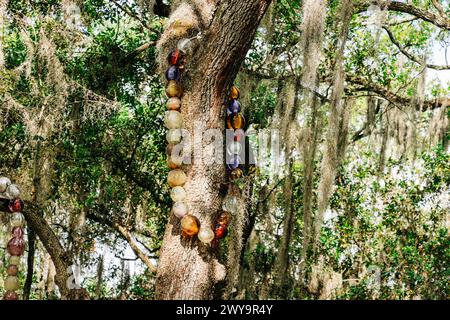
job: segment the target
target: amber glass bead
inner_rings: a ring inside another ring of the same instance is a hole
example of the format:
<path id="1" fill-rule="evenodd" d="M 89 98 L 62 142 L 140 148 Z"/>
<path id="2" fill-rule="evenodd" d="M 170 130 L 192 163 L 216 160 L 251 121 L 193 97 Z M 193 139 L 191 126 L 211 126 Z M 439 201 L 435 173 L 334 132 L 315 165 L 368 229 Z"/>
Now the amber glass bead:
<path id="1" fill-rule="evenodd" d="M 168 61 L 169 65 L 174 66 L 183 67 L 186 62 L 186 57 L 184 52 L 178 49 L 174 49 L 176 50 L 171 51 L 168 56 Z"/>
<path id="2" fill-rule="evenodd" d="M 237 113 L 239 114 L 231 114 L 227 116 L 227 128 L 236 130 L 239 129 L 243 129 L 245 125 L 245 120 L 241 113 Z"/>
<path id="3" fill-rule="evenodd" d="M 12 291 L 6 291 L 6 292 L 3 297 L 3 300 L 7 300 L 11 301 L 14 300 L 18 300 L 19 298 L 18 294 L 16 292 Z"/>
<path id="4" fill-rule="evenodd" d="M 16 256 L 20 256 L 23 254 L 25 247 L 25 245 L 23 239 L 19 238 L 13 238 L 8 242 L 7 246 L 7 250 L 10 255 Z"/>
<path id="5" fill-rule="evenodd" d="M 10 265 L 8 266 L 6 271 L 9 276 L 17 276 L 18 272 L 18 268 L 17 265 Z"/>
<path id="6" fill-rule="evenodd" d="M 183 89 L 181 85 L 176 81 L 169 81 L 166 88 L 166 94 L 169 98 L 176 97 L 180 98 L 183 94 Z"/>
<path id="7" fill-rule="evenodd" d="M 10 212 L 19 212 L 23 210 L 24 206 L 24 202 L 20 199 L 13 199 L 15 200 L 10 200 L 9 205 L 8 203 L 8 208 Z"/>
<path id="8" fill-rule="evenodd" d="M 167 69 L 166 74 L 166 79 L 169 81 L 173 81 L 171 80 L 178 81 L 179 81 L 181 77 L 181 73 L 180 69 L 176 66 L 171 66 Z"/>
<path id="9" fill-rule="evenodd" d="M 181 221 L 181 227 L 183 236 L 191 237 L 196 235 L 199 231 L 200 223 L 198 219 L 194 216 L 189 214 L 185 216 L 184 216 Z"/>
<path id="10" fill-rule="evenodd" d="M 228 108 L 229 114 L 233 114 L 235 115 L 241 111 L 241 107 L 239 102 L 236 100 L 234 100 L 229 103 Z"/>
<path id="11" fill-rule="evenodd" d="M 176 97 L 171 97 L 173 98 L 169 98 L 166 105 L 168 110 L 179 111 L 181 108 L 181 101 L 180 99 Z"/>
<path id="12" fill-rule="evenodd" d="M 231 219 L 231 215 L 227 212 L 225 211 L 221 213 L 221 214 L 217 220 L 217 224 L 220 225 L 228 225 Z"/>
<path id="13" fill-rule="evenodd" d="M 243 172 L 240 168 L 236 168 L 238 169 L 233 170 L 230 175 L 230 180 L 233 181 L 237 180 L 241 178 L 242 178 L 243 174 Z"/>
<path id="14" fill-rule="evenodd" d="M 176 169 L 169 172 L 168 177 L 168 183 L 170 187 L 182 186 L 186 183 L 187 177 L 183 170 Z"/>
<path id="15" fill-rule="evenodd" d="M 233 86 L 230 91 L 230 99 L 237 100 L 235 99 L 239 99 L 240 93 L 239 89 L 237 87 Z"/>

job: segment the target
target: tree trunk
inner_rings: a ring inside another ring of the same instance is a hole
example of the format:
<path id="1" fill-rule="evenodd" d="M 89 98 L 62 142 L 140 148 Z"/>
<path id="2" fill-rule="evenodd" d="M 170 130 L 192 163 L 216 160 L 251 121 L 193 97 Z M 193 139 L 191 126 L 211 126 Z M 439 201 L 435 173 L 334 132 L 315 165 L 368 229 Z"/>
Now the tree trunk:
<path id="1" fill-rule="evenodd" d="M 202 28 L 202 37 L 195 50 L 188 51 L 187 63 L 183 85 L 185 91 L 182 100 L 182 111 L 185 127 L 192 135 L 198 120 L 204 129 L 211 128 L 224 130 L 223 102 L 253 39 L 258 24 L 271 0 L 235 0 L 221 1 L 215 6 L 216 0 L 198 1 L 182 2 L 169 19 L 168 26 L 160 41 L 161 57 L 165 57 L 170 50 L 175 48 L 177 42 L 180 38 L 192 36 L 193 29 Z M 156 283 L 156 299 L 211 299 L 215 283 L 224 279 L 219 272 L 221 267 L 210 248 L 206 247 L 196 240 L 186 241 L 181 238 L 179 221 L 172 215 L 167 225 L 161 250 Z M 187 201 L 191 213 L 197 217 L 203 225 L 210 225 L 221 208 L 222 194 L 221 186 L 225 178 L 224 166 L 217 164 L 207 165 L 195 158 L 193 164 L 184 168 L 188 178 L 185 188 L 188 195 Z M 195 141 L 195 147 L 200 147 L 201 142 Z"/>

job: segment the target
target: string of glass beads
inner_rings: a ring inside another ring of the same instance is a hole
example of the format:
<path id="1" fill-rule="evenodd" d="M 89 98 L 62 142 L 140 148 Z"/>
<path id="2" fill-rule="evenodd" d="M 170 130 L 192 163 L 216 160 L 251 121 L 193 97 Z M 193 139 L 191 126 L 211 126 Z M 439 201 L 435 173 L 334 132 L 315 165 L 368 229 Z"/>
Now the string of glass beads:
<path id="1" fill-rule="evenodd" d="M 19 281 L 18 277 L 20 258 L 23 254 L 25 249 L 24 236 L 24 226 L 25 218 L 21 212 L 23 209 L 24 205 L 23 201 L 19 198 L 20 194 L 20 190 L 17 185 L 11 183 L 10 179 L 6 177 L 0 177 L 0 198 L 9 200 L 8 205 L 8 209 L 10 213 L 10 221 L 12 228 L 12 237 L 7 244 L 7 251 L 9 255 L 8 266 L 6 270 L 7 276 L 4 281 L 4 286 L 5 292 L 3 296 L 3 300 L 18 300 L 19 298 L 17 291 L 19 288 Z"/>

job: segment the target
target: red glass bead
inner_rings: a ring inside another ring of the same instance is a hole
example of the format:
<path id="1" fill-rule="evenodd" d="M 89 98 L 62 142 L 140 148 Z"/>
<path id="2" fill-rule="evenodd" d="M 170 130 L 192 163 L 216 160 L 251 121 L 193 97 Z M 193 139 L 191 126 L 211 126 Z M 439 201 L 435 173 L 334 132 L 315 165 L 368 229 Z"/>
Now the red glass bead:
<path id="1" fill-rule="evenodd" d="M 186 61 L 186 57 L 184 52 L 178 49 L 174 49 L 176 50 L 171 51 L 168 56 L 168 63 L 172 66 L 176 66 L 181 67 L 184 65 Z"/>
<path id="2" fill-rule="evenodd" d="M 227 234 L 227 225 L 223 224 L 220 224 L 216 226 L 215 231 L 215 236 L 217 239 L 221 239 L 224 238 Z"/>
<path id="3" fill-rule="evenodd" d="M 18 294 L 16 292 L 12 291 L 6 291 L 6 292 L 3 297 L 3 300 L 18 300 L 19 298 Z"/>
<path id="4" fill-rule="evenodd" d="M 245 134 L 243 130 L 241 129 L 237 129 L 239 130 L 235 130 L 234 135 L 234 141 L 239 142 L 245 138 Z"/>
<path id="5" fill-rule="evenodd" d="M 24 204 L 22 200 L 20 199 L 13 199 L 15 200 L 10 200 L 8 207 L 10 212 L 20 212 L 23 210 L 24 206 Z"/>
<path id="6" fill-rule="evenodd" d="M 23 238 L 24 232 L 23 228 L 19 227 L 15 227 L 12 229 L 12 233 L 13 237 L 18 238 Z"/>
<path id="7" fill-rule="evenodd" d="M 25 247 L 24 240 L 20 238 L 13 238 L 8 242 L 7 246 L 7 250 L 10 255 L 16 256 L 20 256 L 23 254 Z"/>

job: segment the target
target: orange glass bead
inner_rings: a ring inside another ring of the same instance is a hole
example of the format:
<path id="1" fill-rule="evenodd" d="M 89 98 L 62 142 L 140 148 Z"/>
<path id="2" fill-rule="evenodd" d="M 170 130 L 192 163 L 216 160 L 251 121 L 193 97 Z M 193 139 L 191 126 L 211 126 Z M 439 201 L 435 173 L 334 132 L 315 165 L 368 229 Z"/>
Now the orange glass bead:
<path id="1" fill-rule="evenodd" d="M 199 220 L 194 216 L 190 214 L 189 214 L 185 216 L 184 216 L 181 221 L 181 225 L 182 235 L 187 237 L 191 237 L 196 235 L 199 232 L 200 224 Z"/>
<path id="2" fill-rule="evenodd" d="M 181 85 L 176 81 L 169 81 L 166 88 L 166 94 L 169 98 L 176 97 L 180 98 L 183 94 L 183 89 Z"/>
<path id="3" fill-rule="evenodd" d="M 168 99 L 167 104 L 167 109 L 170 110 L 179 111 L 181 107 L 181 101 L 180 99 L 176 97 L 171 97 L 173 98 Z"/>
<path id="4" fill-rule="evenodd" d="M 227 116 L 227 128 L 230 129 L 235 129 L 233 130 L 242 129 L 245 125 L 245 120 L 241 113 L 239 113 L 235 115 L 233 114 L 231 114 Z"/>
<path id="5" fill-rule="evenodd" d="M 239 89 L 236 87 L 234 85 L 231 89 L 230 94 L 230 99 L 234 99 L 233 100 L 239 99 L 240 93 Z"/>

